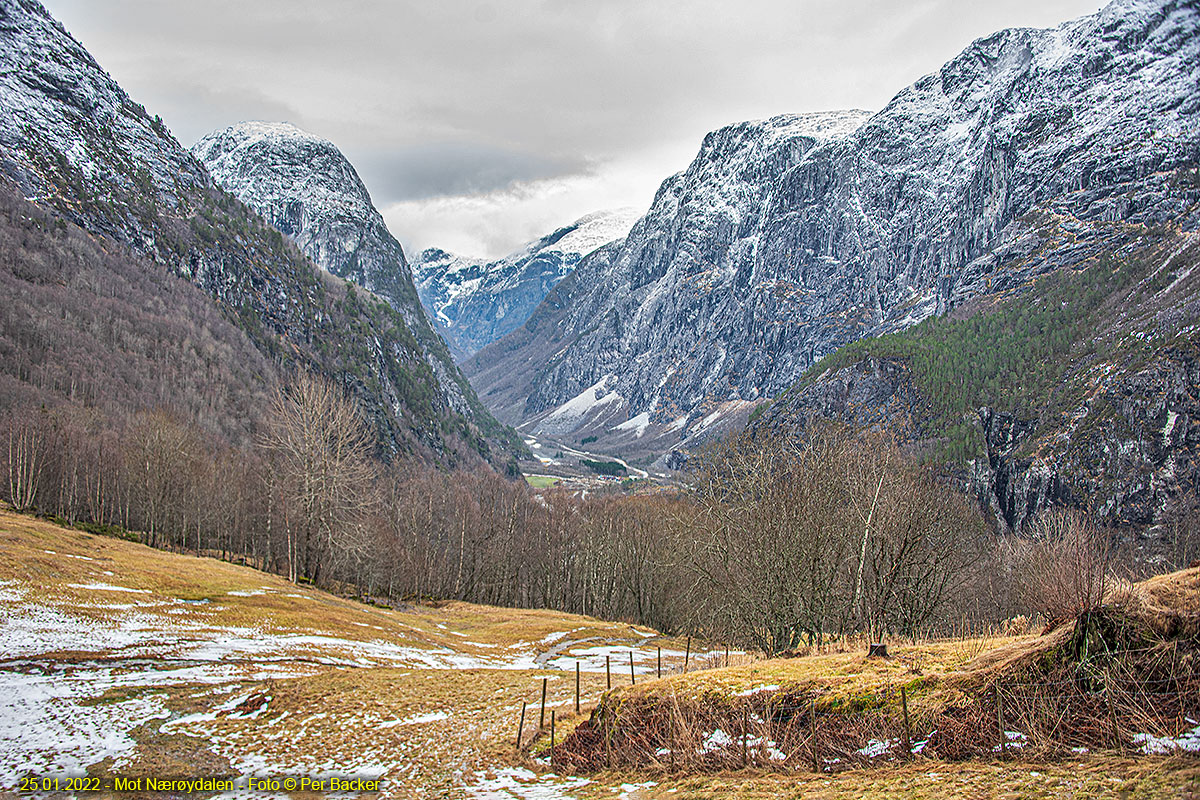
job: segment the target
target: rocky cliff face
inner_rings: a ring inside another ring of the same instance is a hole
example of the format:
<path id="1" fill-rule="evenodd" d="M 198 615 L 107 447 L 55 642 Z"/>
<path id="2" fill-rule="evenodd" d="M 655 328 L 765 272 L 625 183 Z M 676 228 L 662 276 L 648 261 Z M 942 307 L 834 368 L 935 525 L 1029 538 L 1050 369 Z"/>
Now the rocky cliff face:
<path id="1" fill-rule="evenodd" d="M 242 122 L 204 137 L 191 150 L 220 186 L 261 215 L 266 221 L 286 235 L 317 265 L 386 299 L 401 316 L 419 342 L 425 359 L 437 376 L 443 400 L 459 413 L 471 417 L 479 406 L 472 389 L 453 362 L 445 344 L 431 326 L 420 303 L 402 247 L 388 229 L 353 166 L 333 143 L 284 122 Z"/>
<path id="2" fill-rule="evenodd" d="M 413 264 L 417 290 L 426 309 L 446 333 L 451 344 L 466 357 L 522 325 L 554 286 L 574 269 L 581 259 L 600 247 L 625 236 L 638 216 L 631 208 L 593 213 L 555 231 L 498 260 L 490 261 L 460 257 L 435 248 L 423 251 Z"/>
<path id="3" fill-rule="evenodd" d="M 0 169 L 15 182 L 26 197 L 94 233 L 149 258 L 200 286 L 273 362 L 319 370 L 357 395 L 375 427 L 384 453 L 417 453 L 445 464 L 495 457 L 485 437 L 505 435 L 481 407 L 461 412 L 452 406 L 427 360 L 419 329 L 411 329 L 404 315 L 369 298 L 359 298 L 336 278 L 323 279 L 305 257 L 251 210 L 215 185 L 205 168 L 115 83 L 80 45 L 35 0 L 0 0 Z"/>
<path id="4" fill-rule="evenodd" d="M 186 214 L 189 198 L 211 187 L 211 181 L 201 166 L 176 142 L 157 117 L 151 117 L 140 104 L 135 103 L 40 4 L 31 0 L 3 0 L 0 4 L 0 100 L 0 168 L 17 182 L 28 198 L 52 206 L 72 220 L 121 240 L 133 240 L 141 250 L 155 248 L 145 217 L 158 208 Z M 137 196 L 145 207 L 130 206 L 124 200 Z"/>
<path id="5" fill-rule="evenodd" d="M 1002 529 L 1023 530 L 1032 516 L 1049 505 L 1079 506 L 1105 523 L 1155 533 L 1155 526 L 1196 509 L 1200 474 L 1200 233 L 1147 228 L 1122 248 L 1085 260 L 1055 292 L 1048 275 L 1006 298 L 984 297 L 956 311 L 957 319 L 937 320 L 885 338 L 863 340 L 819 363 L 799 384 L 776 400 L 751 425 L 801 431 L 816 420 L 835 419 L 858 425 L 887 425 L 903 433 L 918 448 L 943 466 L 992 514 Z M 997 367 L 957 369 L 957 363 L 981 361 L 1000 353 Z M 957 438 L 966 450 L 946 447 Z M 1040 310 L 1035 322 L 1021 323 Z"/>
<path id="6" fill-rule="evenodd" d="M 1118 0 L 1098 13 L 1049 30 L 1011 29 L 975 42 L 941 69 L 906 87 L 881 112 L 789 117 L 737 125 L 710 134 L 688 170 L 664 182 L 651 209 L 616 250 L 603 250 L 585 259 L 520 330 L 481 352 L 466 368 L 483 397 L 510 420 L 538 425 L 603 380 L 616 412 L 601 423 L 606 430 L 644 414 L 646 437 L 672 429 L 675 442 L 696 432 L 712 417 L 786 390 L 819 358 L 853 339 L 899 329 L 958 307 L 974 296 L 1018 288 L 1040 272 L 1079 262 L 1120 238 L 1120 224 L 1175 224 L 1191 230 L 1199 220 L 1195 189 L 1180 185 L 1175 176 L 1198 163 L 1200 100 L 1195 84 L 1200 18 L 1193 4 L 1171 0 Z M 1050 252 L 1038 232 L 1039 215 L 1053 215 L 1067 235 Z"/>

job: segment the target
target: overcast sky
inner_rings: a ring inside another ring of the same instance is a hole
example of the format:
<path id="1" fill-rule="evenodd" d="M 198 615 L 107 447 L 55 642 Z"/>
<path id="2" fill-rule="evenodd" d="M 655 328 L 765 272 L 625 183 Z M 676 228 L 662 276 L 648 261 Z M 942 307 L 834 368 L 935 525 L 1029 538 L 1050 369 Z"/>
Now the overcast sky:
<path id="1" fill-rule="evenodd" d="M 496 256 L 593 210 L 623 206 L 647 208 L 661 179 L 687 166 L 705 133 L 724 124 L 783 113 L 855 108 L 878 110 L 902 87 L 936 68 L 978 37 L 1009 26 L 1049 26 L 1097 10 L 1102 0 L 1011 0 L 1001 3 L 924 0 L 512 0 L 497 2 L 457 0 L 251 0 L 42 0 L 133 97 L 162 118 L 186 146 L 212 130 L 246 119 L 283 120 L 335 141 L 355 165 L 391 228 L 410 252 L 432 245 L 468 255 Z"/>

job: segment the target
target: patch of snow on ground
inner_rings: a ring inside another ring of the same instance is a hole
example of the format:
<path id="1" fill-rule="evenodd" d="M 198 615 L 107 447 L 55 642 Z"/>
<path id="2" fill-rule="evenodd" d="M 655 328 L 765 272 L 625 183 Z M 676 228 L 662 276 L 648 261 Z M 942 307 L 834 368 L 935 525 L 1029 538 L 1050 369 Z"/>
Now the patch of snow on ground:
<path id="1" fill-rule="evenodd" d="M 392 720 L 381 723 L 376 727 L 382 728 L 386 728 L 421 724 L 425 724 L 449 718 L 450 714 L 444 711 L 439 711 L 416 715 L 407 718 L 396 720 Z"/>
<path id="2" fill-rule="evenodd" d="M 635 430 L 635 437 L 640 438 L 645 434 L 646 430 L 650 424 L 650 416 L 648 412 L 643 412 L 615 426 L 617 430 Z"/>
<path id="3" fill-rule="evenodd" d="M 1027 744 L 1027 736 L 1021 732 L 1013 731 L 1005 731 L 1005 735 L 1007 742 L 1007 749 L 1019 749 L 1023 747 Z M 998 744 L 993 747 L 993 752 L 1001 752 L 1001 745 Z"/>
<path id="4" fill-rule="evenodd" d="M 150 590 L 140 589 L 136 589 L 108 584 L 102 583 L 95 583 L 91 584 L 68 584 L 69 587 L 81 589 L 123 592 L 133 593 L 150 594 Z"/>
<path id="5" fill-rule="evenodd" d="M 929 743 L 938 732 L 937 729 L 933 729 L 925 739 L 912 744 L 912 753 L 919 754 L 927 747 Z"/>
<path id="6" fill-rule="evenodd" d="M 707 735 L 702 745 L 697 751 L 701 755 L 713 753 L 726 748 L 734 743 L 733 738 L 721 729 L 717 728 L 711 733 Z"/>
<path id="7" fill-rule="evenodd" d="M 119 766 L 136 745 L 128 732 L 151 720 L 169 717 L 161 694 L 98 704 L 87 702 L 103 693 L 103 685 L 97 686 L 89 674 L 30 674 L 0 670 L 0 786 L 14 788 L 20 776 L 27 773 L 50 775 L 83 774 L 87 765 L 111 756 Z"/>
<path id="8" fill-rule="evenodd" d="M 43 605 L 0 605 L 0 652 L 10 659 L 58 651 L 100 652 L 146 645 L 160 645 L 164 643 L 164 635 L 153 623 L 153 618 L 143 614 L 122 614 L 115 622 L 105 623 Z"/>
<path id="9" fill-rule="evenodd" d="M 546 667 L 560 670 L 573 671 L 577 660 L 580 664 L 580 670 L 592 672 L 601 671 L 605 668 L 605 658 L 609 658 L 609 665 L 613 671 L 623 670 L 628 671 L 631 651 L 633 655 L 635 674 L 651 674 L 657 671 L 657 650 L 623 645 L 605 645 L 574 649 L 546 662 Z M 668 669 L 670 658 L 682 662 L 685 655 L 685 651 L 662 649 L 664 671 Z M 704 654 L 693 653 L 693 658 L 698 658 Z"/>
<path id="10" fill-rule="evenodd" d="M 860 754 L 868 758 L 874 758 L 887 754 L 896 743 L 896 740 L 883 741 L 875 739 L 871 739 L 866 746 L 856 751 Z"/>
<path id="11" fill-rule="evenodd" d="M 607 388 L 616 377 L 612 375 L 606 375 L 594 384 L 559 406 L 550 414 L 546 418 L 542 424 L 549 423 L 556 428 L 580 420 L 595 408 L 605 406 L 612 403 L 624 401 L 622 397 L 614 392 L 608 392 Z"/>
<path id="12" fill-rule="evenodd" d="M 94 561 L 95 559 L 85 556 L 70 554 L 65 553 L 61 554 L 51 550 L 43 550 L 44 553 L 54 555 L 88 561 Z"/>
<path id="13" fill-rule="evenodd" d="M 744 697 L 767 692 L 774 692 L 780 689 L 780 685 L 760 685 L 760 686 L 748 689 L 735 693 L 734 696 L 739 697 Z"/>
<path id="14" fill-rule="evenodd" d="M 1136 734 L 1133 738 L 1134 743 L 1141 745 L 1140 749 L 1143 753 L 1151 755 L 1162 755 L 1181 751 L 1183 752 L 1200 753 L 1200 725 L 1194 720 L 1188 719 L 1188 724 L 1197 724 L 1195 727 L 1176 738 L 1166 737 L 1160 737 L 1145 733 Z"/>
<path id="15" fill-rule="evenodd" d="M 516 800 L 575 800 L 566 791 L 580 787 L 590 783 L 589 779 L 574 777 L 561 778 L 551 772 L 540 776 L 527 769 L 517 767 L 496 770 L 493 778 L 486 778 L 472 786 L 465 787 L 467 796 L 476 800 L 496 800 L 502 798 Z"/>

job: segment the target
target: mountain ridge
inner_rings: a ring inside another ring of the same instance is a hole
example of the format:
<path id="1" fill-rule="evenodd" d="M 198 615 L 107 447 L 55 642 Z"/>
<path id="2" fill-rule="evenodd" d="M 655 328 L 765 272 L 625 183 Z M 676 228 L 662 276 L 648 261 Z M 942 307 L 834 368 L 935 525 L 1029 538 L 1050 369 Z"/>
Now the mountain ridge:
<path id="1" fill-rule="evenodd" d="M 556 284 L 573 270 L 578 262 L 596 249 L 624 236 L 638 215 L 632 208 L 593 212 L 528 243 L 503 258 L 492 260 L 465 258 L 437 248 L 426 248 L 414 262 L 415 282 L 422 301 L 431 318 L 436 320 L 465 358 L 521 325 Z"/>
<path id="2" fill-rule="evenodd" d="M 234 124 L 204 136 L 190 149 L 219 185 L 260 214 L 267 222 L 286 235 L 318 266 L 387 300 L 400 314 L 419 342 L 427 363 L 437 376 L 445 401 L 457 412 L 468 416 L 486 414 L 420 304 L 404 249 L 388 229 L 355 168 L 333 142 L 287 123 L 251 121 Z"/>
<path id="3" fill-rule="evenodd" d="M 656 452 L 695 438 L 712 414 L 731 417 L 793 385 L 819 358 L 860 337 L 902 329 L 981 295 L 1005 291 L 1120 242 L 1114 223 L 1197 225 L 1196 192 L 1174 182 L 1173 175 L 1195 163 L 1200 100 L 1190 76 L 1198 59 L 1197 16 L 1188 4 L 1167 0 L 1119 0 L 1098 12 L 1050 29 L 1010 29 L 976 40 L 946 65 L 902 90 L 879 112 L 858 120 L 849 133 L 819 140 L 776 136 L 786 122 L 765 131 L 750 122 L 711 132 L 689 169 L 664 181 L 649 212 L 616 251 L 599 251 L 586 258 L 517 332 L 487 348 L 464 366 L 482 396 L 504 420 L 531 429 L 605 380 L 620 399 L 603 418 L 589 417 L 572 432 L 599 435 L 598 448 L 629 453 L 628 436 L 610 436 L 616 427 L 645 413 Z M 1049 252 L 1038 233 L 1039 214 L 1053 215 L 1076 241 Z"/>

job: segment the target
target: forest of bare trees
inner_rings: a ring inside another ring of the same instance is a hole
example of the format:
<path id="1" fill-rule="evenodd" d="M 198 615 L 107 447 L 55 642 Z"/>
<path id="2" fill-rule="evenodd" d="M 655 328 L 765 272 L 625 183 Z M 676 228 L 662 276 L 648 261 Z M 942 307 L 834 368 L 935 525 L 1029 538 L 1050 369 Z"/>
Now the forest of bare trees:
<path id="1" fill-rule="evenodd" d="M 449 472 L 411 460 L 383 463 L 375 457 L 368 428 L 352 401 L 333 384 L 299 372 L 274 396 L 258 436 L 239 448 L 164 409 L 117 415 L 70 404 L 0 412 L 3 498 L 20 511 L 35 511 L 93 531 L 137 538 L 152 546 L 217 556 L 381 602 L 452 599 L 519 607 L 544 607 L 647 624 L 665 631 L 687 631 L 768 653 L 784 651 L 853 633 L 910 635 L 942 630 L 968 616 L 984 622 L 1031 610 L 1049 616 L 1099 601 L 1110 561 L 1105 538 L 1081 515 L 1060 511 L 1042 517 L 1032 538 L 1002 540 L 972 503 L 903 449 L 887 431 L 814 427 L 804 439 L 749 433 L 723 440 L 694 458 L 686 489 L 580 496 L 560 489 L 538 491 L 490 470 Z"/>
<path id="2" fill-rule="evenodd" d="M 932 473 L 903 452 L 896 440 L 883 431 L 857 431 L 830 424 L 812 429 L 804 441 L 778 435 L 743 435 L 729 438 L 697 460 L 693 510 L 684 527 L 703 595 L 714 597 L 711 622 L 728 639 L 739 638 L 755 648 L 770 651 L 788 650 L 803 644 L 821 644 L 827 634 L 866 630 L 878 639 L 886 631 L 917 632 L 938 621 L 950 600 L 973 581 L 973 573 L 987 553 L 987 529 L 981 515 L 964 497 L 936 481 Z"/>

